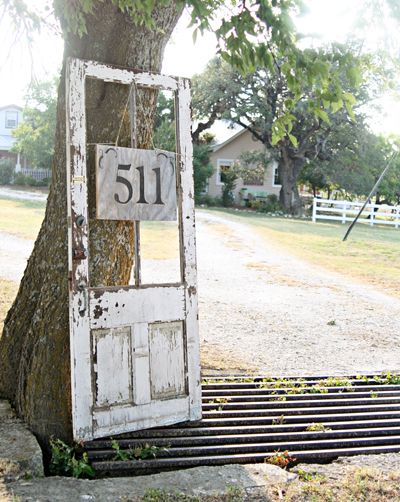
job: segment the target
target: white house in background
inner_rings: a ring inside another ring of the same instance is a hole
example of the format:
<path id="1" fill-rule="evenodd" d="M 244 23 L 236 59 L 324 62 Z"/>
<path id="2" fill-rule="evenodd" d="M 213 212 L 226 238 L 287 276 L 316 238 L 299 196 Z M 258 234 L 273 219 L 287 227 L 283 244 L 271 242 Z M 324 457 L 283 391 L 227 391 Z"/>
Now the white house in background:
<path id="1" fill-rule="evenodd" d="M 6 106 L 0 107 L 0 158 L 9 158 L 14 160 L 17 172 L 21 170 L 21 162 L 20 155 L 10 151 L 16 140 L 12 135 L 12 131 L 23 121 L 23 117 L 22 108 L 17 105 L 12 104 Z"/>
<path id="2" fill-rule="evenodd" d="M 214 172 L 208 181 L 208 186 L 207 193 L 213 197 L 221 197 L 223 184 L 221 178 L 221 173 L 229 169 L 240 156 L 242 152 L 249 151 L 265 151 L 265 146 L 258 140 L 246 129 L 242 129 L 226 141 L 215 146 L 210 156 L 211 162 L 214 168 Z M 234 193 L 236 202 L 240 202 L 243 199 L 247 199 L 249 194 L 256 198 L 263 198 L 270 194 L 274 194 L 278 196 L 281 188 L 278 176 L 278 163 L 272 159 L 264 174 L 263 179 L 257 180 L 252 180 L 252 184 L 245 184 L 246 180 L 238 179 Z"/>

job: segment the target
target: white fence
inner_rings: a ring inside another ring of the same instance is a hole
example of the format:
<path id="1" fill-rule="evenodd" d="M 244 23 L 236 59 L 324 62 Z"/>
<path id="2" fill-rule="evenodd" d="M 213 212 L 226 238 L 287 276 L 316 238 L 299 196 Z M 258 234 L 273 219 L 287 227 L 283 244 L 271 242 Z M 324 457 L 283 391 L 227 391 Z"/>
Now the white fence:
<path id="1" fill-rule="evenodd" d="M 19 172 L 26 176 L 33 178 L 37 181 L 42 181 L 42 180 L 47 178 L 51 178 L 51 170 L 47 169 L 38 168 L 34 169 L 30 168 L 22 168 Z"/>
<path id="2" fill-rule="evenodd" d="M 318 220 L 328 220 L 341 221 L 343 224 L 347 222 L 352 222 L 359 212 L 365 202 L 350 202 L 341 200 L 337 200 L 314 198 L 313 203 L 312 221 L 315 222 Z M 376 224 L 389 225 L 399 228 L 400 222 L 400 206 L 379 205 L 371 203 L 367 205 L 357 221 L 362 222 L 372 225 Z"/>

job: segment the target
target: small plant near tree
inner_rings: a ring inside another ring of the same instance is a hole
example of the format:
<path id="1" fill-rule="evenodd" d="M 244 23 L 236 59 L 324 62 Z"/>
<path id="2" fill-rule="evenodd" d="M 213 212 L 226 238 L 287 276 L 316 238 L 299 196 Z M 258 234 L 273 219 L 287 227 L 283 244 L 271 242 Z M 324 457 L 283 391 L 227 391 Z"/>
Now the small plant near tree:
<path id="1" fill-rule="evenodd" d="M 275 465 L 282 468 L 286 468 L 289 464 L 295 462 L 296 460 L 295 458 L 291 457 L 288 451 L 289 450 L 286 450 L 282 452 L 278 450 L 273 453 L 274 454 L 265 458 L 264 462 L 270 464 Z"/>
<path id="2" fill-rule="evenodd" d="M 87 453 L 82 451 L 82 449 L 80 445 L 69 446 L 60 439 L 50 439 L 51 455 L 49 470 L 52 475 L 56 475 L 80 478 L 91 478 L 95 476 L 95 472 L 92 466 L 90 465 Z"/>

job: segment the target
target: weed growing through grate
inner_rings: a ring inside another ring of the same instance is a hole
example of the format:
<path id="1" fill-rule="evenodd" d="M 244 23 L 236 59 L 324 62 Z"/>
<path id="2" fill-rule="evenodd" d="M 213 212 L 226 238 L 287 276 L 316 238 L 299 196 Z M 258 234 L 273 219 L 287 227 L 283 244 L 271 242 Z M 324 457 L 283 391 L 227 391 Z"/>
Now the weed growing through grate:
<path id="1" fill-rule="evenodd" d="M 306 431 L 311 432 L 325 432 L 333 430 L 321 423 L 312 423 L 307 426 Z"/>
<path id="2" fill-rule="evenodd" d="M 162 453 L 167 453 L 168 451 L 167 447 L 159 447 L 154 445 L 150 445 L 147 443 L 143 445 L 137 445 L 133 448 L 131 447 L 128 449 L 121 449 L 119 444 L 116 440 L 112 440 L 111 446 L 114 451 L 114 455 L 113 460 L 118 461 L 141 460 L 156 458 Z"/>
<path id="3" fill-rule="evenodd" d="M 283 425 L 285 422 L 285 417 L 284 415 L 280 415 L 279 417 L 272 419 L 272 425 Z"/>
<path id="4" fill-rule="evenodd" d="M 378 375 L 374 377 L 373 376 L 373 381 L 380 384 L 387 385 L 399 385 L 400 383 L 400 375 L 392 373 L 389 371 L 386 372 L 383 372 L 382 375 Z"/>

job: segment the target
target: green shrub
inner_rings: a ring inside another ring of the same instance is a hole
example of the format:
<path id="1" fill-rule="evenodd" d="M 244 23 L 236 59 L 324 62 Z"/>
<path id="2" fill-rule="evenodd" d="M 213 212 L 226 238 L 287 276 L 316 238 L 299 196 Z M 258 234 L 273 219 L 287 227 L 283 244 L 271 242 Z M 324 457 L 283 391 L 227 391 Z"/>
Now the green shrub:
<path id="1" fill-rule="evenodd" d="M 7 185 L 11 183 L 12 183 L 14 172 L 14 162 L 10 159 L 1 159 L 0 162 L 0 184 L 3 185 Z"/>
<path id="2" fill-rule="evenodd" d="M 234 203 L 234 194 L 233 192 L 235 188 L 238 176 L 234 169 L 230 169 L 224 172 L 221 172 L 221 181 L 223 182 L 222 195 L 222 205 L 225 207 L 231 207 Z"/>
<path id="3" fill-rule="evenodd" d="M 23 186 L 28 185 L 28 177 L 21 173 L 16 173 L 14 179 L 14 184 L 17 185 L 21 185 Z"/>
<path id="4" fill-rule="evenodd" d="M 196 204 L 200 205 L 204 205 L 209 207 L 222 206 L 222 202 L 221 198 L 217 197 L 213 197 L 207 194 L 205 194 L 195 198 Z"/>
<path id="5" fill-rule="evenodd" d="M 249 206 L 253 209 L 260 212 L 265 213 L 271 213 L 282 212 L 283 210 L 278 198 L 275 194 L 270 194 L 263 200 L 253 200 L 249 201 Z"/>

